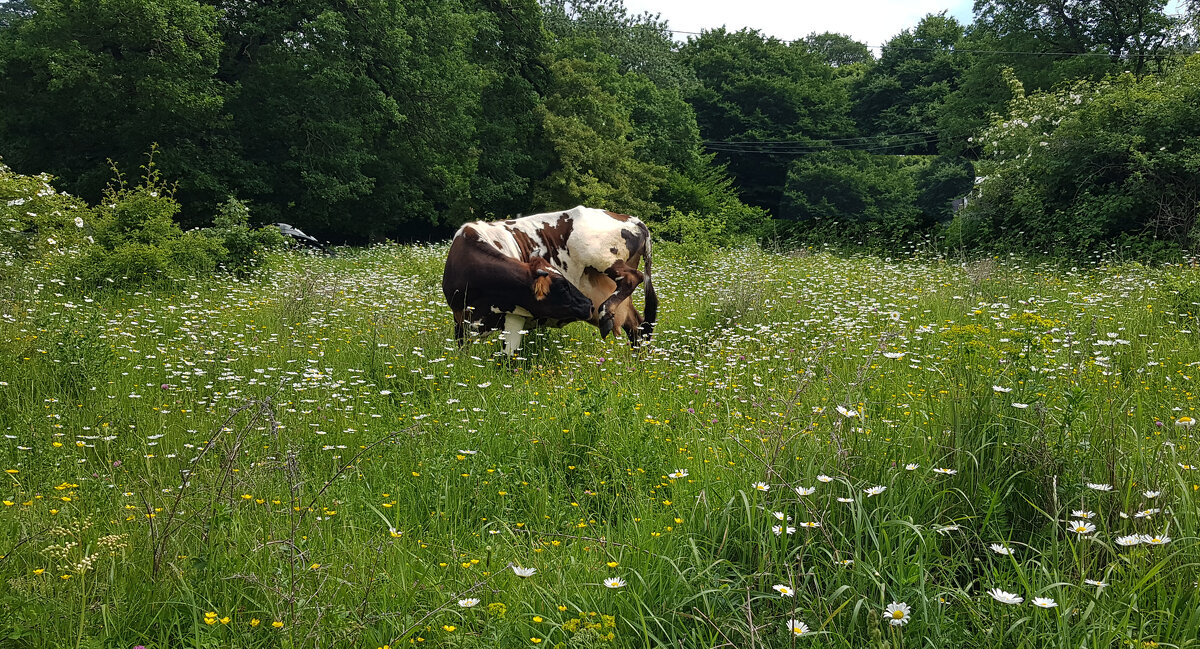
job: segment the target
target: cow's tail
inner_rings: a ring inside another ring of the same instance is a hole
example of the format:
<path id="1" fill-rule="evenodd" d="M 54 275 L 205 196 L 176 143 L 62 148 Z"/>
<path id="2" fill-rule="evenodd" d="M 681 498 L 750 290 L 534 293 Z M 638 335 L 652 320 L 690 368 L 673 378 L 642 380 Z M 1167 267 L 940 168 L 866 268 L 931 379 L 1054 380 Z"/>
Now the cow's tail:
<path id="1" fill-rule="evenodd" d="M 651 267 L 652 262 L 651 249 L 651 238 L 647 227 L 644 250 L 645 268 L 644 272 L 645 296 L 645 308 L 644 321 L 642 325 L 642 336 L 648 339 L 653 332 L 657 318 L 658 304 L 658 299 L 653 287 Z"/>

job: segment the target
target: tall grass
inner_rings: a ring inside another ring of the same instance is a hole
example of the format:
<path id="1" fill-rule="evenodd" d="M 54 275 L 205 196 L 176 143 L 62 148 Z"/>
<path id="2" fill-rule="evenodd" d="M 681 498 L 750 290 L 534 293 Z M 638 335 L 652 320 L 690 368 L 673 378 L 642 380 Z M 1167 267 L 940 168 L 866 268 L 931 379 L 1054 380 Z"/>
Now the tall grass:
<path id="1" fill-rule="evenodd" d="M 501 361 L 494 338 L 457 349 L 438 283 L 445 247 L 387 246 L 325 258 L 282 253 L 250 280 L 211 279 L 160 291 L 81 296 L 51 270 L 27 269 L 0 312 L 0 501 L 0 646 L 9 647 L 661 646 L 968 647 L 1196 647 L 1200 630 L 1195 376 L 1200 359 L 1191 267 L 1095 266 L 1072 269 L 1012 257 L 966 266 L 941 260 L 727 251 L 702 264 L 669 258 L 655 268 L 663 315 L 653 343 L 637 353 L 581 324 L 533 333 L 519 360 Z M 910 608 L 902 626 L 884 609 L 894 601 Z M 996 587 L 1022 600 L 1008 605 L 987 594 Z M 787 620 L 804 622 L 807 633 L 790 632 Z"/>

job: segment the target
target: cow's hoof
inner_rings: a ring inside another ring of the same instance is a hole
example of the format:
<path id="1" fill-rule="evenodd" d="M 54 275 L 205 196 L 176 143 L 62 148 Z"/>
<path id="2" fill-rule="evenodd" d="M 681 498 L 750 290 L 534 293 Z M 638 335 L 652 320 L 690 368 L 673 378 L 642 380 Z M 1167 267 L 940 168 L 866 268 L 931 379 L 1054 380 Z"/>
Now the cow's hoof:
<path id="1" fill-rule="evenodd" d="M 614 331 L 613 319 L 612 317 L 602 318 L 599 324 L 600 331 L 602 338 L 605 338 Z"/>

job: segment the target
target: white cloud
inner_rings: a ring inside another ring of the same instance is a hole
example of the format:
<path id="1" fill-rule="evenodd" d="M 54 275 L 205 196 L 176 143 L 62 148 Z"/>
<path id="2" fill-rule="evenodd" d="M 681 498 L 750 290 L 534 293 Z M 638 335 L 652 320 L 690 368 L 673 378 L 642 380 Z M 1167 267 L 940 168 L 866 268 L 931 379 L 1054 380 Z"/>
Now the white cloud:
<path id="1" fill-rule="evenodd" d="M 760 30 L 766 35 L 788 40 L 803 38 L 811 33 L 832 32 L 845 34 L 873 46 L 881 45 L 901 31 L 912 28 L 927 14 L 945 10 L 965 24 L 972 20 L 972 0 L 848 0 L 818 1 L 806 0 L 790 2 L 778 0 L 625 0 L 625 5 L 630 14 L 657 13 L 668 22 L 671 29 L 696 32 L 723 26 L 732 31 L 747 27 Z M 678 40 L 686 39 L 686 35 L 676 34 Z"/>

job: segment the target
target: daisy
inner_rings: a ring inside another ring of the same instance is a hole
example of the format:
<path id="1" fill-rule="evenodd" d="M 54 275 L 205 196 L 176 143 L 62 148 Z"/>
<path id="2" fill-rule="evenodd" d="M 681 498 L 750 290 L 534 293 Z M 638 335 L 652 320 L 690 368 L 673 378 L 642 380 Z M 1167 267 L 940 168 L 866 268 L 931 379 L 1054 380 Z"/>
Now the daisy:
<path id="1" fill-rule="evenodd" d="M 839 405 L 836 409 L 843 417 L 850 418 L 856 417 L 859 413 L 857 411 L 843 407 L 844 406 Z"/>
<path id="2" fill-rule="evenodd" d="M 1094 524 L 1081 520 L 1077 520 L 1070 523 L 1070 530 L 1080 535 L 1086 535 L 1095 532 L 1096 528 Z"/>
<path id="3" fill-rule="evenodd" d="M 960 530 L 960 526 L 956 524 L 942 526 L 940 525 L 935 525 L 934 528 L 935 531 L 942 534 L 946 534 Z"/>
<path id="4" fill-rule="evenodd" d="M 996 543 L 990 544 L 990 549 L 998 554 L 1004 555 L 1008 556 L 1013 554 L 1014 550 L 1005 546 Z"/>
<path id="5" fill-rule="evenodd" d="M 1136 535 L 1130 535 L 1118 537 L 1114 540 L 1117 544 L 1125 547 L 1136 545 L 1142 542 L 1142 536 Z"/>
<path id="6" fill-rule="evenodd" d="M 1086 486 L 1091 489 L 1098 491 L 1105 492 L 1113 491 L 1113 487 L 1111 485 L 1102 483 L 1087 483 Z"/>
<path id="7" fill-rule="evenodd" d="M 1053 599 L 1049 598 L 1039 597 L 1035 597 L 1032 603 L 1036 606 L 1042 608 L 1054 608 L 1058 606 L 1058 605 Z"/>
<path id="8" fill-rule="evenodd" d="M 481 600 L 477 598 L 458 599 L 458 605 L 463 608 L 470 608 L 476 606 Z"/>
<path id="9" fill-rule="evenodd" d="M 799 525 L 808 528 L 813 529 L 821 527 L 821 524 L 818 522 L 804 522 Z"/>
<path id="10" fill-rule="evenodd" d="M 1019 604 L 1023 602 L 1023 598 L 1015 594 L 1004 591 L 998 588 L 994 588 L 987 592 L 992 597 L 999 602 L 1007 604 Z"/>
<path id="11" fill-rule="evenodd" d="M 800 636 L 809 633 L 809 627 L 801 621 L 793 619 L 789 619 L 786 624 L 788 629 L 796 636 Z"/>
<path id="12" fill-rule="evenodd" d="M 813 494 L 815 491 L 815 487 L 796 487 L 795 490 L 799 496 L 807 496 Z"/>
<path id="13" fill-rule="evenodd" d="M 1194 418 L 1188 416 L 1184 416 L 1177 419 L 1175 423 L 1176 426 L 1187 427 L 1189 428 L 1195 426 L 1196 422 Z"/>
<path id="14" fill-rule="evenodd" d="M 900 602 L 893 602 L 886 607 L 885 612 L 890 624 L 894 626 L 902 626 L 908 623 L 911 618 L 911 612 L 910 608 L 906 603 Z"/>
<path id="15" fill-rule="evenodd" d="M 1161 511 L 1161 509 L 1157 508 L 1151 508 L 1144 510 L 1140 511 L 1134 514 L 1134 518 L 1147 518 Z"/>
<path id="16" fill-rule="evenodd" d="M 688 476 L 688 471 L 685 469 L 677 469 L 672 473 L 667 476 L 673 478 L 682 478 Z"/>
<path id="17" fill-rule="evenodd" d="M 756 490 L 765 492 L 770 489 L 770 485 L 764 482 L 756 482 L 751 485 Z"/>
<path id="18" fill-rule="evenodd" d="M 905 469 L 908 471 L 913 471 L 919 468 L 920 465 L 915 463 L 908 463 L 910 464 L 906 464 Z"/>
<path id="19" fill-rule="evenodd" d="M 1073 510 L 1072 515 L 1077 518 L 1085 519 L 1089 519 L 1095 516 L 1095 514 L 1093 511 L 1083 510 Z"/>
<path id="20" fill-rule="evenodd" d="M 869 497 L 873 496 L 878 495 L 884 492 L 888 488 L 885 486 L 874 486 L 863 491 Z"/>
<path id="21" fill-rule="evenodd" d="M 945 468 L 934 468 L 933 472 L 945 475 L 955 475 L 958 471 L 953 469 Z"/>
<path id="22" fill-rule="evenodd" d="M 1148 490 L 1143 492 L 1144 497 L 1151 499 L 1158 497 L 1162 492 L 1153 490 Z"/>
<path id="23" fill-rule="evenodd" d="M 771 587 L 776 591 L 782 596 L 787 597 L 794 597 L 794 590 L 786 585 L 777 584 Z"/>
<path id="24" fill-rule="evenodd" d="M 902 358 L 906 354 L 903 352 L 884 352 L 883 356 L 890 359 L 898 359 Z"/>
<path id="25" fill-rule="evenodd" d="M 1140 539 L 1142 543 L 1153 545 L 1162 545 L 1170 542 L 1171 540 L 1170 536 L 1146 535 L 1142 535 Z"/>
<path id="26" fill-rule="evenodd" d="M 531 576 L 537 572 L 537 568 L 525 568 L 513 564 L 511 567 L 514 573 L 519 577 L 526 578 Z"/>
<path id="27" fill-rule="evenodd" d="M 993 385 L 992 388 L 994 392 L 999 393 L 1007 393 L 1012 391 L 1012 388 L 1008 387 L 1004 387 L 997 385 Z"/>
<path id="28" fill-rule="evenodd" d="M 790 518 L 784 512 L 780 512 L 776 511 L 778 512 L 773 512 L 773 516 L 778 520 L 783 521 Z"/>
<path id="29" fill-rule="evenodd" d="M 826 483 L 832 482 L 834 478 L 823 474 L 819 474 L 816 478 L 819 482 Z"/>
<path id="30" fill-rule="evenodd" d="M 1102 581 L 1090 579 L 1085 579 L 1085 584 L 1096 586 L 1100 588 L 1108 587 L 1108 583 Z"/>
<path id="31" fill-rule="evenodd" d="M 784 527 L 777 525 L 772 527 L 774 534 L 778 536 L 784 532 Z M 796 528 L 793 526 L 786 526 L 786 533 L 789 535 L 795 534 Z"/>
<path id="32" fill-rule="evenodd" d="M 466 455 L 474 455 L 478 453 L 478 450 L 460 449 L 459 448 L 458 453 Z"/>
<path id="33" fill-rule="evenodd" d="M 838 496 L 837 501 L 841 503 L 854 503 L 854 498 L 839 497 Z"/>
<path id="34" fill-rule="evenodd" d="M 611 577 L 604 580 L 604 585 L 609 588 L 614 589 L 620 588 L 626 585 L 626 581 L 619 577 Z"/>
<path id="35" fill-rule="evenodd" d="M 1014 403 L 1010 404 L 1015 408 L 1021 409 L 1025 409 L 1028 408 L 1029 404 L 1025 403 L 1012 402 Z"/>

